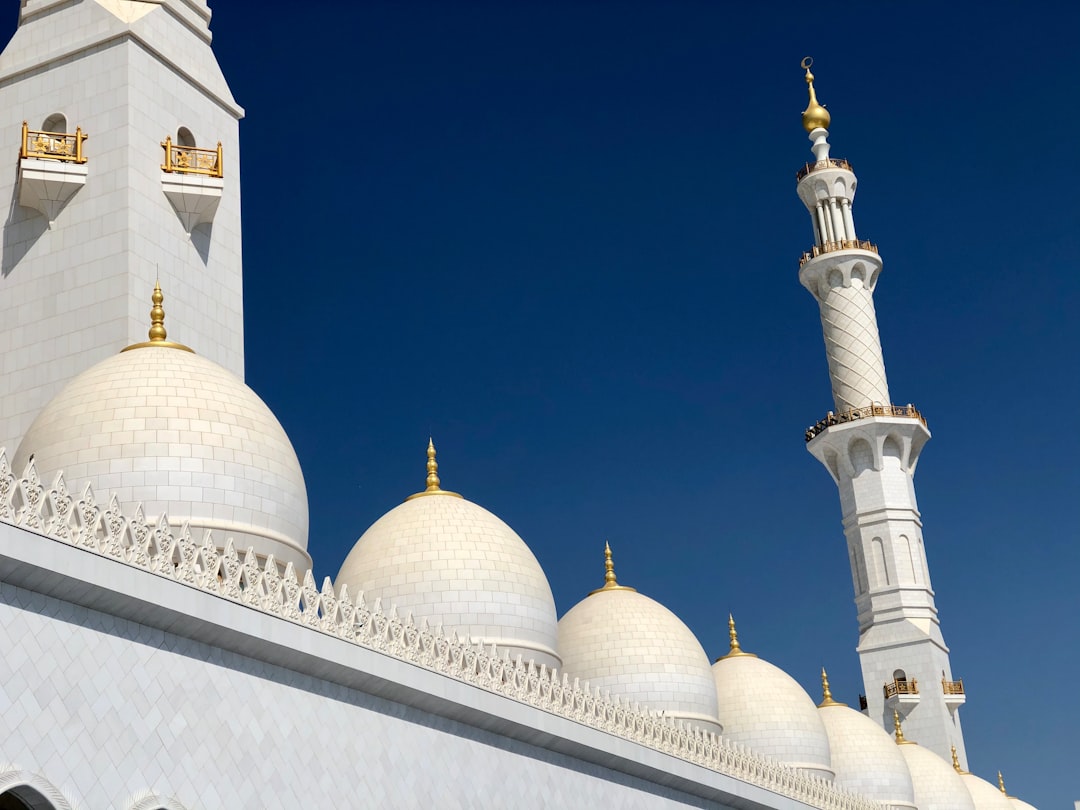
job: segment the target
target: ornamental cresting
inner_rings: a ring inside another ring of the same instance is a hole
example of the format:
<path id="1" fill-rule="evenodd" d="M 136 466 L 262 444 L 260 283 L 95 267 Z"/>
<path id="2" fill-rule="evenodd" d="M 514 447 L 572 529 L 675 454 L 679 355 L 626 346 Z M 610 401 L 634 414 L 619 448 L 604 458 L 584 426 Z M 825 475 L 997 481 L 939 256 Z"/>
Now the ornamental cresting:
<path id="1" fill-rule="evenodd" d="M 240 557 L 230 537 L 220 553 L 209 530 L 200 543 L 193 538 L 186 522 L 175 535 L 164 513 L 155 523 L 148 523 L 140 503 L 128 518 L 114 494 L 105 506 L 98 503 L 89 484 L 78 499 L 70 493 L 61 472 L 47 490 L 31 460 L 20 479 L 13 475 L 5 451 L 0 447 L 0 522 L 13 525 L 216 595 L 469 684 L 825 810 L 882 810 L 883 805 L 839 788 L 817 776 L 802 773 L 721 736 L 698 729 L 580 682 L 543 665 L 509 659 L 508 653 L 457 636 L 397 614 L 396 606 L 385 610 L 378 598 L 369 606 L 361 594 L 351 595 L 345 584 L 336 592 L 328 576 L 319 590 L 309 570 L 300 583 L 290 562 L 282 574 L 272 554 L 261 565 L 251 547 Z"/>

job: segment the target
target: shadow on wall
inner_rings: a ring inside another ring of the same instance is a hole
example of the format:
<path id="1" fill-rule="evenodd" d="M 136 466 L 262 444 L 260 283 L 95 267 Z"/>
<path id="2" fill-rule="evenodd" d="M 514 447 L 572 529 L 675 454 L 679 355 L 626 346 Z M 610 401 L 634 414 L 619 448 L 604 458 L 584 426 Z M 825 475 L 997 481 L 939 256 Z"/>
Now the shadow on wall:
<path id="1" fill-rule="evenodd" d="M 17 182 L 13 187 L 8 216 L 3 229 L 2 260 L 0 264 L 0 272 L 4 278 L 9 277 L 20 261 L 33 247 L 48 228 L 48 222 L 44 216 L 33 209 L 24 207 L 19 204 L 19 186 Z"/>
<path id="2" fill-rule="evenodd" d="M 208 264 L 209 259 L 209 255 L 212 239 L 212 223 L 204 223 L 194 227 L 190 234 L 190 238 L 193 245 L 198 253 L 204 264 Z"/>

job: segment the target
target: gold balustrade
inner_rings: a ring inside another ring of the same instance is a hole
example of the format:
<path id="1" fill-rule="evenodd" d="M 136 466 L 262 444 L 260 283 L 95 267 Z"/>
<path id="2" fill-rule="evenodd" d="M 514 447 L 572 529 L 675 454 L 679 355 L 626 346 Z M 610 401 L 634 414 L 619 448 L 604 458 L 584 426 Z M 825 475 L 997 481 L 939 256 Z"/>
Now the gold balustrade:
<path id="1" fill-rule="evenodd" d="M 866 250 L 876 254 L 879 253 L 877 245 L 867 240 L 843 240 L 839 241 L 828 241 L 821 245 L 814 245 L 811 250 L 803 253 L 800 259 L 800 267 L 808 261 L 824 254 L 841 250 L 854 249 Z"/>
<path id="2" fill-rule="evenodd" d="M 879 404 L 873 404 L 836 414 L 829 412 L 825 418 L 806 430 L 805 437 L 807 443 L 829 427 L 862 419 L 877 416 L 889 416 L 918 419 L 925 427 L 927 423 L 925 418 L 914 406 L 909 404 L 903 406 Z"/>
<path id="3" fill-rule="evenodd" d="M 83 152 L 83 143 L 88 136 L 78 127 L 74 133 L 61 133 L 38 130 L 30 130 L 25 120 L 22 127 L 20 158 L 44 159 L 71 162 L 82 164 L 88 162 Z"/>
<path id="4" fill-rule="evenodd" d="M 831 168 L 836 168 L 854 171 L 850 162 L 844 159 L 830 158 L 808 163 L 801 169 L 797 173 L 797 183 L 808 175 L 816 171 Z"/>
<path id="5" fill-rule="evenodd" d="M 883 685 L 885 699 L 900 695 L 918 695 L 919 691 L 917 687 L 917 678 L 910 681 L 902 680 L 894 680 Z"/>
<path id="6" fill-rule="evenodd" d="M 955 681 L 948 681 L 943 678 L 942 683 L 943 693 L 946 695 L 964 695 L 965 693 L 962 679 Z"/>
<path id="7" fill-rule="evenodd" d="M 223 159 L 222 144 L 218 143 L 215 149 L 176 145 L 169 135 L 162 144 L 165 154 L 165 162 L 161 167 L 163 171 L 170 173 L 195 174 L 219 178 L 223 177 Z"/>

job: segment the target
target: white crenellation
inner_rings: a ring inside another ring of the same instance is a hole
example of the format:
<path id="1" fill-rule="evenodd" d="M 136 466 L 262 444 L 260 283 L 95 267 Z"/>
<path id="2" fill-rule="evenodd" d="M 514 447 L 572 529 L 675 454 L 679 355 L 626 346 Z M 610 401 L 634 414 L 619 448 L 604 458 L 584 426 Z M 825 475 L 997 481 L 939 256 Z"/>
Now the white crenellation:
<path id="1" fill-rule="evenodd" d="M 487 647 L 414 621 L 411 614 L 401 618 L 394 607 L 385 610 L 379 599 L 367 606 L 362 593 L 351 595 L 345 585 L 335 591 L 328 577 L 319 590 L 309 569 L 299 582 L 291 564 L 282 573 L 271 555 L 261 565 L 250 547 L 241 559 L 230 537 L 220 553 L 209 532 L 197 543 L 185 524 L 176 537 L 164 514 L 153 527 L 147 524 L 139 506 L 130 518 L 124 517 L 115 498 L 102 510 L 89 487 L 73 508 L 61 508 L 68 488 L 60 472 L 47 496 L 31 460 L 21 478 L 14 478 L 5 451 L 0 448 L 0 521 L 32 530 L 51 540 L 77 545 L 95 553 L 350 642 L 671 755 L 823 810 L 880 810 L 881 805 L 831 785 L 820 777 L 804 774 L 724 738 L 611 696 L 543 665 L 511 658 L 493 645 Z"/>

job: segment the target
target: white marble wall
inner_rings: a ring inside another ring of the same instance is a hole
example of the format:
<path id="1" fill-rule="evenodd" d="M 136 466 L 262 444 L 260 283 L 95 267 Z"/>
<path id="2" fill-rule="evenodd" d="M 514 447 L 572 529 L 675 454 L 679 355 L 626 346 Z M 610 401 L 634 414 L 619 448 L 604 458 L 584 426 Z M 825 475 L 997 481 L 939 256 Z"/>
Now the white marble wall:
<path id="1" fill-rule="evenodd" d="M 243 352 L 238 117 L 243 113 L 233 102 L 209 46 L 207 33 L 159 7 L 129 25 L 94 0 L 24 10 L 28 17 L 0 57 L 0 152 L 10 169 L 0 174 L 0 197 L 7 211 L 0 255 L 0 445 L 14 447 L 36 413 L 75 374 L 131 342 L 146 339 L 150 292 L 158 276 L 167 295 L 169 335 L 243 376 Z M 56 111 L 65 114 L 69 131 L 80 125 L 87 134 L 88 180 L 59 214 L 51 230 L 42 214 L 19 206 L 16 167 L 23 119 L 36 129 Z M 161 189 L 162 139 L 187 125 L 202 147 L 224 142 L 225 188 L 212 228 L 204 226 L 188 236 Z M 196 11 L 174 2 L 188 17 Z"/>

